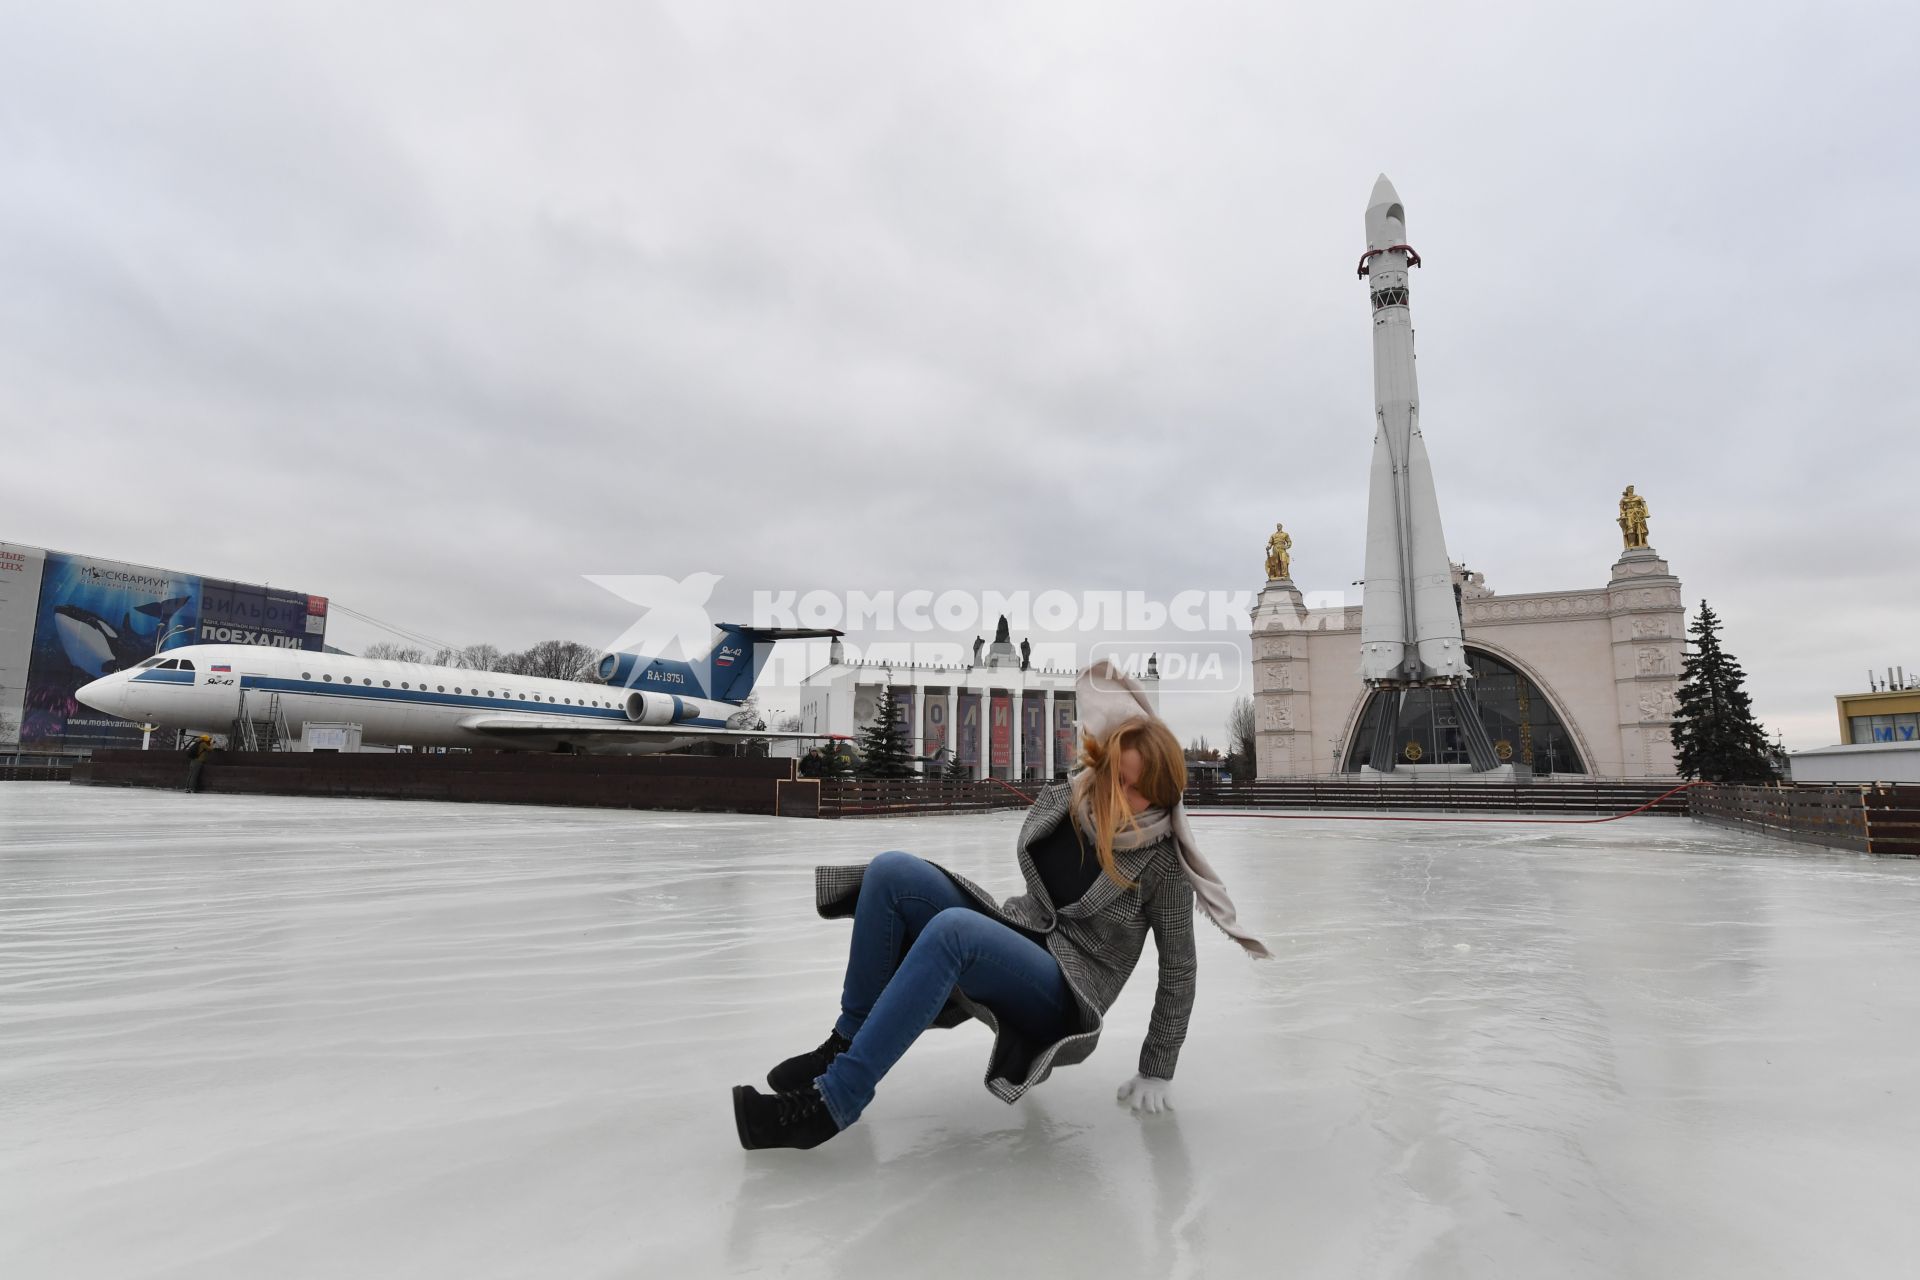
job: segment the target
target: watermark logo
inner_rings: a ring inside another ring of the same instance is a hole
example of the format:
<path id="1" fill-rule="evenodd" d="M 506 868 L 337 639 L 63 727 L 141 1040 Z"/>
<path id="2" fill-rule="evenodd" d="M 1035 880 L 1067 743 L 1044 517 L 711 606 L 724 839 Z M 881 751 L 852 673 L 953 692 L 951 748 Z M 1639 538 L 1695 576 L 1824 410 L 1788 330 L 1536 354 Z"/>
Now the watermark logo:
<path id="1" fill-rule="evenodd" d="M 601 678 L 632 688 L 671 678 L 684 691 L 707 695 L 713 674 L 738 668 L 742 660 L 767 661 L 761 675 L 771 684 L 794 687 L 831 661 L 883 669 L 892 682 L 967 683 L 972 671 L 1016 669 L 1046 676 L 1072 676 L 1102 657 L 1161 693 L 1234 694 L 1250 690 L 1248 636 L 1254 628 L 1258 594 L 1250 590 L 1184 590 L 1163 599 L 1139 590 L 981 592 L 921 589 L 898 591 L 756 590 L 751 598 L 746 630 L 839 630 L 843 639 L 792 639 L 758 655 L 714 623 L 712 600 L 722 576 L 703 572 L 676 578 L 664 575 L 587 575 L 589 580 L 641 609 L 636 621 L 609 644 Z M 1287 618 L 1285 628 L 1324 626 L 1323 603 Z"/>
<path id="2" fill-rule="evenodd" d="M 685 671 L 674 671 L 676 685 L 686 686 L 683 675 L 691 675 L 693 688 L 701 695 L 708 693 L 704 663 L 711 651 L 716 629 L 707 607 L 722 575 L 698 571 L 679 580 L 665 575 L 586 575 L 587 580 L 641 609 L 640 616 L 606 647 L 606 654 L 631 659 L 602 665 L 601 676 L 609 683 L 630 687 L 646 673 L 668 675 L 654 663 L 684 665 Z"/>
<path id="3" fill-rule="evenodd" d="M 1120 672 L 1140 682 L 1154 682 L 1160 694 L 1181 693 L 1225 694 L 1241 692 L 1245 686 L 1246 659 L 1238 641 L 1184 640 L 1157 646 L 1131 641 L 1100 641 L 1089 646 L 1088 666 L 1106 658 Z"/>

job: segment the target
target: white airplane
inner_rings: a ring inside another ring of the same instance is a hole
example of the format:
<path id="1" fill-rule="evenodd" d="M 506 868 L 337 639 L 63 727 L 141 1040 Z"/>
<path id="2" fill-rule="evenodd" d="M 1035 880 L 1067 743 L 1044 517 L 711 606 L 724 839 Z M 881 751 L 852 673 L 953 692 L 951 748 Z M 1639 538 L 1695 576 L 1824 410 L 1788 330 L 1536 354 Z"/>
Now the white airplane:
<path id="1" fill-rule="evenodd" d="M 668 751 L 702 741 L 833 736 L 731 727 L 777 639 L 838 636 L 832 629 L 768 629 L 722 623 L 708 654 L 691 661 L 606 653 L 597 672 L 604 683 L 572 681 L 251 645 L 205 644 L 178 647 L 82 686 L 75 697 L 94 710 L 167 729 L 227 734 L 240 718 L 268 721 L 274 694 L 288 732 L 303 737 L 307 723 L 359 725 L 362 743 L 622 754 Z"/>

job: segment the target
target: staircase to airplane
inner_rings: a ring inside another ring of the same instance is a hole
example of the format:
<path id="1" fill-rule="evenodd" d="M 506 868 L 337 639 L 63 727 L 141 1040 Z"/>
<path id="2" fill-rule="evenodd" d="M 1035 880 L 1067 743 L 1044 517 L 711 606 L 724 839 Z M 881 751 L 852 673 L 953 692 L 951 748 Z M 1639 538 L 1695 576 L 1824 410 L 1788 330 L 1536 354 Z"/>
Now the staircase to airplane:
<path id="1" fill-rule="evenodd" d="M 253 752 L 292 750 L 293 737 L 281 703 L 281 694 L 276 691 L 267 693 L 263 701 L 257 692 L 243 689 L 229 741 L 233 750 Z"/>

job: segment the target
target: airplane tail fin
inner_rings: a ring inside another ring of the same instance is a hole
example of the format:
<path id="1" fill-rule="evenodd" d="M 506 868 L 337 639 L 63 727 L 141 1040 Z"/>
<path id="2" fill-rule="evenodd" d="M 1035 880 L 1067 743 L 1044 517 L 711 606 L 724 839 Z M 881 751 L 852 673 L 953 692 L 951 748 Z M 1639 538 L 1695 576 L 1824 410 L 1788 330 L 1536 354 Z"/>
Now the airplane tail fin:
<path id="1" fill-rule="evenodd" d="M 750 694 L 777 640 L 789 639 L 839 637 L 843 632 L 830 628 L 759 628 L 733 623 L 718 623 L 720 637 L 708 657 L 708 687 L 710 696 L 723 701 L 741 702 Z"/>
<path id="2" fill-rule="evenodd" d="M 611 651 L 603 655 L 596 671 L 599 679 L 609 684 L 627 688 L 646 685 L 648 681 L 671 682 L 677 691 L 698 692 L 703 696 L 723 701 L 742 702 L 751 692 L 776 642 L 782 639 L 836 637 L 844 633 L 831 628 L 756 628 L 742 624 L 718 623 L 717 636 L 706 655 L 687 658 L 648 657 L 629 651 Z"/>

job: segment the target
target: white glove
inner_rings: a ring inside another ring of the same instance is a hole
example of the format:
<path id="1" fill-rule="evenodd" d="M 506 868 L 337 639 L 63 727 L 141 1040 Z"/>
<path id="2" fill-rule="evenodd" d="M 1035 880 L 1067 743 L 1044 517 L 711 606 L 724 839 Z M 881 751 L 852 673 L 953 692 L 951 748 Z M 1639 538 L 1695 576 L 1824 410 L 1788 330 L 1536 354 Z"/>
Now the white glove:
<path id="1" fill-rule="evenodd" d="M 1137 1074 L 1118 1089 L 1117 1100 L 1127 1105 L 1134 1111 L 1155 1113 L 1172 1109 L 1171 1096 L 1171 1081 Z"/>

